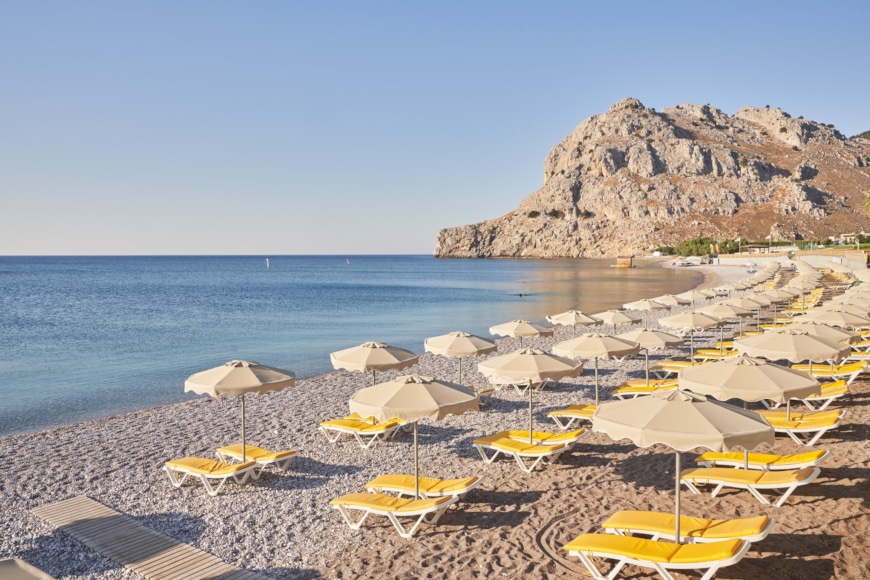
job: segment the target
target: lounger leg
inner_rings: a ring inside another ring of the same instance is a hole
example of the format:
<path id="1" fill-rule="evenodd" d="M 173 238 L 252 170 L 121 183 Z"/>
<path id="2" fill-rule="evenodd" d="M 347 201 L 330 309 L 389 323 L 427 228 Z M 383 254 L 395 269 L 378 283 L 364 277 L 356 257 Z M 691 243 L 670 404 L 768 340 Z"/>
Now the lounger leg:
<path id="1" fill-rule="evenodd" d="M 668 570 L 660 563 L 653 563 L 656 570 L 665 580 L 675 580 Z"/>
<path id="2" fill-rule="evenodd" d="M 788 487 L 781 497 L 773 504 L 776 507 L 781 507 L 784 502 L 792 493 L 797 487 L 797 485 L 793 485 Z"/>
<path id="3" fill-rule="evenodd" d="M 370 448 L 379 438 L 382 434 L 376 434 L 370 437 L 368 441 L 365 441 L 362 436 L 358 433 L 353 433 L 353 435 L 356 439 L 360 446 L 366 449 Z"/>
<path id="4" fill-rule="evenodd" d="M 562 423 L 559 417 L 551 416 L 560 429 L 568 431 L 574 423 L 578 420 L 576 417 L 572 418 L 569 418 L 567 423 Z"/>
<path id="5" fill-rule="evenodd" d="M 828 430 L 829 429 L 825 429 L 817 432 L 812 438 L 803 445 L 811 446 L 815 444 Z"/>
<path id="6" fill-rule="evenodd" d="M 216 496 L 220 489 L 226 481 L 226 478 L 222 479 L 216 488 L 213 488 L 208 479 L 205 475 L 200 474 L 199 477 L 205 488 L 208 495 L 211 496 Z"/>
<path id="7" fill-rule="evenodd" d="M 495 449 L 492 456 L 487 456 L 483 446 L 475 446 L 478 450 L 482 458 L 486 464 L 492 464 L 501 452 Z"/>
<path id="8" fill-rule="evenodd" d="M 615 577 L 614 572 L 618 573 L 622 566 L 615 567 L 609 576 L 604 576 L 598 569 L 590 557 L 582 552 L 574 551 L 570 554 L 576 555 L 587 569 L 592 577 L 596 580 L 611 580 Z"/>
<path id="9" fill-rule="evenodd" d="M 765 496 L 760 493 L 760 491 L 751 486 L 745 488 L 757 499 L 764 505 L 771 505 L 769 500 Z"/>
<path id="10" fill-rule="evenodd" d="M 329 442 L 334 444 L 340 439 L 342 435 L 342 431 L 335 431 L 333 435 L 330 435 L 330 431 L 322 427 L 317 428 L 324 434 Z"/>
<path id="11" fill-rule="evenodd" d="M 177 488 L 181 486 L 187 478 L 189 474 L 183 472 L 179 478 L 179 472 L 175 470 L 168 467 L 163 468 L 167 474 L 169 478 L 172 485 Z"/>
<path id="12" fill-rule="evenodd" d="M 527 467 L 520 456 L 517 454 L 512 454 L 518 464 L 521 470 L 527 473 L 531 473 L 540 462 L 544 458 L 538 457 L 533 461 L 531 465 Z"/>
<path id="13" fill-rule="evenodd" d="M 689 491 L 700 496 L 701 492 L 695 485 L 691 480 L 685 479 L 681 479 L 681 483 L 685 485 Z"/>
<path id="14" fill-rule="evenodd" d="M 335 509 L 339 510 L 344 519 L 352 529 L 359 529 L 362 525 L 368 516 L 370 512 L 363 510 L 358 510 L 363 513 L 359 520 L 354 520 L 345 506 L 341 505 L 335 505 Z"/>
<path id="15" fill-rule="evenodd" d="M 402 538 L 409 539 L 412 537 L 425 517 L 425 514 L 421 514 L 415 521 L 413 525 L 407 530 L 402 526 L 398 519 L 393 513 L 389 512 L 387 516 L 392 523 L 394 527 Z"/>

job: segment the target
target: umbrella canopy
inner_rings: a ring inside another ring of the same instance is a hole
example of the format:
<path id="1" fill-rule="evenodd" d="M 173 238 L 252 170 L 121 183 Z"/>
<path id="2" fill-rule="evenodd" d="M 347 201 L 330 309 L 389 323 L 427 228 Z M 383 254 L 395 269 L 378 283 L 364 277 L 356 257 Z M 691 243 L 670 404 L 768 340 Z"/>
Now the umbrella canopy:
<path id="1" fill-rule="evenodd" d="M 840 327 L 865 327 L 870 326 L 870 319 L 847 312 L 828 310 L 815 310 L 795 319 L 798 321 L 821 324 Z"/>
<path id="2" fill-rule="evenodd" d="M 691 301 L 706 300 L 710 298 L 715 297 L 717 294 L 716 290 L 712 289 L 706 289 L 702 290 L 692 290 L 678 294 L 676 295 L 679 297 Z"/>
<path id="3" fill-rule="evenodd" d="M 497 336 L 502 336 L 519 337 L 521 348 L 523 337 L 532 336 L 552 336 L 555 329 L 535 324 L 525 320 L 512 320 L 512 321 L 493 326 L 489 328 L 490 333 Z"/>
<path id="4" fill-rule="evenodd" d="M 537 349 L 525 348 L 503 355 L 490 358 L 484 362 L 478 363 L 478 371 L 486 377 L 499 378 L 504 378 L 516 381 L 528 381 L 532 383 L 580 376 L 584 370 L 581 362 L 547 353 Z M 533 422 L 532 407 L 532 390 L 531 386 L 527 389 L 529 394 L 529 430 L 530 444 L 532 441 Z"/>
<path id="5" fill-rule="evenodd" d="M 764 400 L 771 400 L 781 403 L 786 403 L 792 398 L 802 398 L 820 394 L 820 383 L 809 374 L 771 363 L 766 360 L 742 355 L 737 357 L 705 365 L 682 369 L 678 376 L 678 385 L 680 389 L 692 391 L 700 395 L 708 395 L 723 401 L 734 398 L 749 402 Z"/>
<path id="6" fill-rule="evenodd" d="M 552 324 L 568 326 L 572 326 L 573 332 L 576 332 L 576 326 L 585 326 L 600 325 L 604 322 L 602 320 L 576 310 L 570 310 L 565 312 L 547 317 L 546 320 Z"/>
<path id="7" fill-rule="evenodd" d="M 462 383 L 462 357 L 473 356 L 494 352 L 498 349 L 496 344 L 484 338 L 465 332 L 455 331 L 447 334 L 424 339 L 424 351 L 443 356 L 459 358 L 459 383 Z"/>
<path id="8" fill-rule="evenodd" d="M 753 311 L 730 304 L 718 303 L 702 307 L 696 310 L 696 312 L 721 319 L 750 317 L 754 315 Z"/>
<path id="9" fill-rule="evenodd" d="M 849 346 L 789 328 L 783 328 L 777 332 L 751 336 L 734 341 L 734 347 L 742 353 L 755 357 L 761 357 L 770 360 L 787 360 L 794 363 L 803 361 L 820 362 L 831 360 L 838 360 L 848 357 L 851 351 Z"/>
<path id="10" fill-rule="evenodd" d="M 629 438 L 636 446 L 647 447 L 657 444 L 664 444 L 676 450 L 675 491 L 675 541 L 680 543 L 680 492 L 681 452 L 701 447 L 719 452 L 739 447 L 749 450 L 765 443 L 774 444 L 774 430 L 760 415 L 717 402 L 709 401 L 704 397 L 683 391 L 671 390 L 633 399 L 605 403 L 597 408 L 592 418 L 592 431 L 607 433 L 614 440 Z"/>
<path id="11" fill-rule="evenodd" d="M 870 312 L 870 306 L 865 304 L 841 303 L 830 303 L 830 302 L 822 305 L 810 312 L 826 311 L 841 312 L 848 313 L 859 317 L 866 318 Z"/>
<path id="12" fill-rule="evenodd" d="M 654 298 L 653 301 L 654 301 L 667 306 L 674 306 L 689 305 L 693 302 L 692 299 L 685 298 L 678 295 L 667 294 Z"/>
<path id="13" fill-rule="evenodd" d="M 193 392 L 197 394 L 206 394 L 217 397 L 224 393 L 242 397 L 242 451 L 243 461 L 246 461 L 246 439 L 245 394 L 261 394 L 271 391 L 279 391 L 287 387 L 295 387 L 295 373 L 249 361 L 233 360 L 220 366 L 193 374 L 185 382 L 185 392 Z"/>
<path id="14" fill-rule="evenodd" d="M 636 354 L 639 352 L 640 346 L 637 342 L 629 341 L 615 337 L 601 334 L 591 333 L 565 341 L 559 343 L 553 346 L 552 351 L 555 355 L 573 358 L 593 358 L 595 362 L 595 382 L 596 406 L 599 402 L 598 359 L 608 359 Z"/>
<path id="15" fill-rule="evenodd" d="M 645 299 L 634 301 L 634 302 L 623 304 L 623 308 L 633 310 L 649 311 L 660 310 L 668 310 L 670 306 L 659 302 L 655 300 Z"/>
<path id="16" fill-rule="evenodd" d="M 694 331 L 697 329 L 703 329 L 720 326 L 723 323 L 718 319 L 702 314 L 695 312 L 685 312 L 677 315 L 659 319 L 658 323 L 662 325 L 670 328 L 690 330 L 691 334 L 690 346 L 692 359 L 694 356 Z"/>
<path id="17" fill-rule="evenodd" d="M 604 323 L 613 325 L 626 324 L 633 324 L 641 321 L 641 318 L 633 317 L 619 310 L 609 310 L 592 315 L 596 318 L 601 319 Z"/>
<path id="18" fill-rule="evenodd" d="M 379 420 L 397 418 L 414 423 L 414 432 L 415 463 L 414 467 L 415 487 L 415 498 L 419 500 L 418 419 L 425 418 L 439 420 L 451 414 L 458 415 L 470 410 L 479 410 L 479 400 L 474 390 L 452 383 L 438 380 L 427 376 L 409 375 L 398 377 L 388 382 L 379 384 L 357 391 L 349 401 L 350 410 L 364 416 L 372 416 Z"/>
<path id="19" fill-rule="evenodd" d="M 756 300 L 756 296 L 749 296 L 747 297 L 742 297 L 729 299 L 718 303 L 718 304 L 735 306 L 750 311 L 757 311 L 768 305 Z"/>
<path id="20" fill-rule="evenodd" d="M 419 362 L 417 355 L 407 350 L 377 342 L 367 342 L 358 346 L 331 353 L 330 357 L 333 368 L 365 372 L 372 371 L 374 385 L 376 381 L 376 372 L 381 371 L 408 368 Z"/>
<path id="21" fill-rule="evenodd" d="M 848 344 L 856 344 L 864 340 L 861 335 L 850 332 L 824 324 L 817 324 L 804 323 L 797 324 L 787 327 L 789 330 L 805 332 L 812 336 L 818 336 L 827 340 L 839 343 Z M 767 332 L 777 332 L 783 329 L 771 329 Z"/>

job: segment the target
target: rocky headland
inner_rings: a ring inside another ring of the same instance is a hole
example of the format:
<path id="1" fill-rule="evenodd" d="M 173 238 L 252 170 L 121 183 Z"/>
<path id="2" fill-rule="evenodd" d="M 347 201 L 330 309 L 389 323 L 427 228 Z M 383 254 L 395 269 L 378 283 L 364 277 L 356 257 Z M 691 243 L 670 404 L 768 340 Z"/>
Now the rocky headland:
<path id="1" fill-rule="evenodd" d="M 832 235 L 860 231 L 870 226 L 864 207 L 865 196 L 870 190 L 870 140 L 859 137 L 847 138 L 830 125 L 793 117 L 779 108 L 743 107 L 733 116 L 709 105 L 684 104 L 658 111 L 628 97 L 611 106 L 607 112 L 587 118 L 550 151 L 544 163 L 543 186 L 520 202 L 518 208 L 504 216 L 474 224 L 443 229 L 437 234 L 435 257 L 520 257 L 537 258 L 610 256 L 643 253 L 693 237 L 762 239 L 771 234 L 775 240 L 822 239 Z"/>

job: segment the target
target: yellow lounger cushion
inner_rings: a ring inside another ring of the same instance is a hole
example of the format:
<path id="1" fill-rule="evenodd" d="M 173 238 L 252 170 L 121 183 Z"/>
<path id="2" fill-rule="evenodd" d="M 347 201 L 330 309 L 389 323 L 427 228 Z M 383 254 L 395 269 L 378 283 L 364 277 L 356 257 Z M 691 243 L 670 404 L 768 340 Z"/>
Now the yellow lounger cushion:
<path id="1" fill-rule="evenodd" d="M 419 477 L 419 488 L 423 493 L 432 494 L 442 494 L 449 495 L 466 489 L 473 485 L 480 479 L 475 476 L 463 478 L 453 479 L 440 479 L 425 477 Z M 383 474 L 366 484 L 366 489 L 376 489 L 385 488 L 406 490 L 413 492 L 415 488 L 414 476 L 403 474 Z"/>
<path id="2" fill-rule="evenodd" d="M 379 423 L 373 424 L 364 421 L 347 419 L 334 419 L 319 424 L 323 427 L 335 427 L 361 431 L 362 432 L 377 432 L 386 430 L 396 426 L 400 423 L 395 420 L 391 420 Z"/>
<path id="3" fill-rule="evenodd" d="M 212 477 L 218 477 L 229 476 L 244 470 L 256 464 L 253 460 L 244 463 L 230 464 L 211 459 L 194 457 L 185 457 L 166 462 L 165 466 L 170 468 L 197 474 L 206 475 Z"/>
<path id="4" fill-rule="evenodd" d="M 643 561 L 676 564 L 706 563 L 727 559 L 739 553 L 744 544 L 742 540 L 738 539 L 696 544 L 681 544 L 631 537 L 601 534 L 583 534 L 564 546 L 565 550 L 581 552 L 602 552 Z"/>
<path id="5" fill-rule="evenodd" d="M 824 450 L 814 450 L 808 452 L 783 455 L 756 453 L 748 453 L 748 461 L 750 464 L 771 466 L 810 463 L 817 461 L 828 453 Z M 717 461 L 725 461 L 743 464 L 744 460 L 744 452 L 707 452 L 696 458 L 696 463 L 706 462 L 715 463 Z"/>
<path id="6" fill-rule="evenodd" d="M 370 493 L 352 493 L 330 501 L 330 505 L 344 505 L 374 510 L 389 511 L 396 513 L 424 511 L 431 509 L 445 502 L 449 502 L 454 499 L 449 496 L 430 499 L 417 500 Z"/>
<path id="7" fill-rule="evenodd" d="M 273 462 L 296 454 L 296 450 L 291 450 L 276 452 L 271 451 L 249 444 L 245 444 L 245 453 L 246 459 L 259 462 Z M 242 454 L 242 443 L 218 448 L 216 452 L 241 458 Z"/>
<path id="8" fill-rule="evenodd" d="M 597 405 L 572 405 L 563 409 L 559 409 L 548 412 L 548 416 L 572 416 L 591 417 L 597 408 Z"/>
<path id="9" fill-rule="evenodd" d="M 744 484 L 767 485 L 787 485 L 791 483 L 803 481 L 813 472 L 813 468 L 809 467 L 797 470 L 767 471 L 744 470 L 729 468 L 717 468 L 691 468 L 684 470 L 681 474 L 681 479 L 687 479 L 702 484 L 707 481 L 719 482 L 718 481 Z"/>
<path id="10" fill-rule="evenodd" d="M 533 443 L 546 445 L 550 446 L 556 444 L 573 442 L 578 438 L 585 433 L 585 430 L 582 429 L 561 433 L 541 432 L 533 431 L 532 434 Z M 512 439 L 524 443 L 528 443 L 530 433 L 526 430 L 509 430 L 504 431 L 499 434 L 504 438 Z"/>
<path id="11" fill-rule="evenodd" d="M 712 538 L 719 539 L 732 539 L 756 536 L 764 532 L 770 521 L 769 516 L 763 515 L 754 517 L 721 520 L 681 516 L 680 521 L 681 535 L 688 537 Z M 673 514 L 659 512 L 639 511 L 620 511 L 609 518 L 602 524 L 602 528 L 622 530 L 645 530 L 651 532 L 661 530 L 673 533 L 675 518 Z"/>
<path id="12" fill-rule="evenodd" d="M 497 449 L 501 449 L 513 453 L 521 453 L 525 455 L 544 455 L 549 454 L 556 450 L 563 448 L 565 444 L 549 445 L 540 445 L 530 444 L 504 437 L 489 441 L 475 440 L 474 443 L 484 443 Z"/>

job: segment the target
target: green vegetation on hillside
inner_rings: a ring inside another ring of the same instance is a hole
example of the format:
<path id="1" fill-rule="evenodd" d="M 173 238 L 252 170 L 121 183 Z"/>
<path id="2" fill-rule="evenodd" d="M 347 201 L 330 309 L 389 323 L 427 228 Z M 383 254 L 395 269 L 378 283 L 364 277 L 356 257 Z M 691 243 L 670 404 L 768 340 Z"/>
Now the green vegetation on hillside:
<path id="1" fill-rule="evenodd" d="M 870 130 L 868 130 L 854 136 L 851 138 L 859 138 L 870 139 Z"/>

